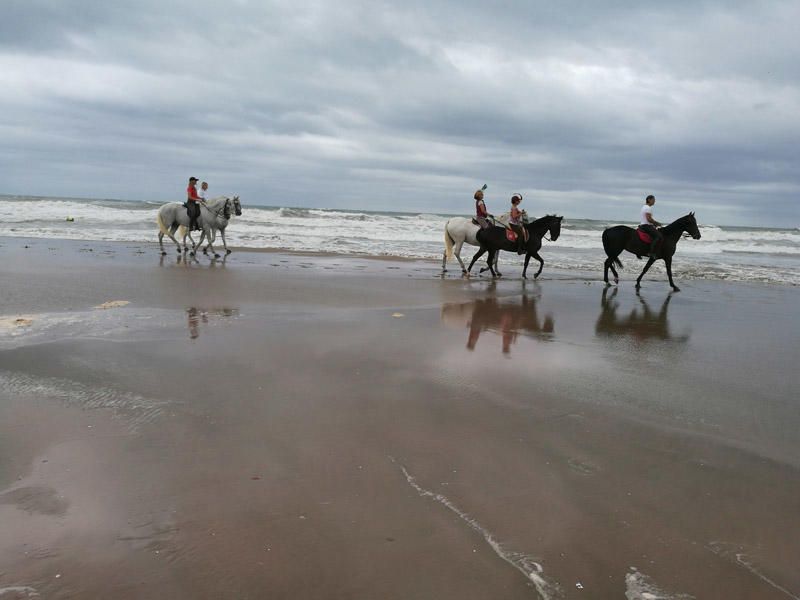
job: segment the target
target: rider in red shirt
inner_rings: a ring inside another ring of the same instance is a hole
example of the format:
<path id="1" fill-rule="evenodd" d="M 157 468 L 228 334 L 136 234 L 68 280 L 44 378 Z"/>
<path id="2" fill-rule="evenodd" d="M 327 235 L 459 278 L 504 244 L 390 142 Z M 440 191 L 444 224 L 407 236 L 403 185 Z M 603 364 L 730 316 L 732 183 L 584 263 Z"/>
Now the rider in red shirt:
<path id="1" fill-rule="evenodd" d="M 484 197 L 483 189 L 481 189 L 476 191 L 474 195 L 476 210 L 476 220 L 481 228 L 484 229 L 491 227 L 492 225 L 490 221 L 491 216 L 487 210 L 483 199 Z"/>
<path id="2" fill-rule="evenodd" d="M 198 195 L 196 187 L 196 182 L 199 180 L 195 177 L 189 177 L 189 184 L 187 188 L 187 200 L 186 205 L 189 212 L 190 220 L 190 230 L 195 230 L 199 229 L 197 222 L 197 220 L 200 215 L 200 208 L 199 203 L 202 199 Z"/>

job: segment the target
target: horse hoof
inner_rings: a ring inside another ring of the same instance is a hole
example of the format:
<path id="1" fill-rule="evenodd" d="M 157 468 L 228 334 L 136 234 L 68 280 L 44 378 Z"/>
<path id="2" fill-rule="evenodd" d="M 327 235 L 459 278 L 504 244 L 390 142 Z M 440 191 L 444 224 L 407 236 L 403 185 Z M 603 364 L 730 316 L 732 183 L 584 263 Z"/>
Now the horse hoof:
<path id="1" fill-rule="evenodd" d="M 194 257 L 195 257 L 195 252 L 191 252 L 190 251 L 189 256 Z"/>
<path id="2" fill-rule="evenodd" d="M 228 249 L 227 251 L 226 249 L 226 255 L 228 255 L 232 253 L 232 251 Z"/>
<path id="3" fill-rule="evenodd" d="M 534 279 L 538 279 L 538 278 L 540 274 L 538 273 L 534 275 Z"/>
<path id="4" fill-rule="evenodd" d="M 678 286 L 673 286 L 673 291 L 678 292 L 680 291 L 680 288 L 676 287 Z"/>
<path id="5" fill-rule="evenodd" d="M 216 253 L 214 255 L 215 260 L 216 259 L 217 259 L 221 257 L 220 254 Z"/>
<path id="6" fill-rule="evenodd" d="M 615 277 L 614 280 L 614 282 L 617 286 L 619 283 L 619 279 Z"/>
<path id="7" fill-rule="evenodd" d="M 167 252 L 162 250 L 161 253 L 162 256 L 164 256 L 168 253 Z"/>

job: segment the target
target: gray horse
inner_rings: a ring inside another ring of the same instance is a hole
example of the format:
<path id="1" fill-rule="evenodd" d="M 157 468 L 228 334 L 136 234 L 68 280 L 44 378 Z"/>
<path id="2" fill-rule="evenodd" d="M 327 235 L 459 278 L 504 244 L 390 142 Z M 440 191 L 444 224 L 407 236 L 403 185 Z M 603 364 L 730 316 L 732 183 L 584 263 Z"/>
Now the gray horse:
<path id="1" fill-rule="evenodd" d="M 221 235 L 223 245 L 227 254 L 233 252 L 227 246 L 225 236 L 225 230 L 230 220 L 221 221 L 217 227 L 218 221 L 210 223 L 211 235 L 209 243 L 203 249 L 203 253 L 206 254 L 212 243 L 216 241 L 216 232 L 218 228 Z M 234 212 L 235 216 L 241 216 L 242 213 L 241 204 L 238 196 L 234 196 L 232 200 Z M 187 233 L 193 248 L 197 248 L 201 247 L 206 235 L 204 229 L 196 246 L 190 232 Z M 179 230 L 179 235 L 183 235 L 185 227 L 181 226 Z"/>
<path id="2" fill-rule="evenodd" d="M 162 205 L 157 214 L 157 223 L 160 231 L 158 237 L 162 255 L 166 254 L 163 245 L 163 238 L 165 234 L 176 244 L 178 253 L 181 253 L 181 245 L 174 236 L 179 226 L 183 226 L 183 252 L 188 252 L 189 248 L 186 242 L 190 220 L 186 207 L 180 203 L 175 202 Z M 220 224 L 227 223 L 231 215 L 231 207 L 233 203 L 230 198 L 223 196 L 209 200 L 200 203 L 200 215 L 198 222 L 204 234 L 209 240 L 209 246 L 214 254 L 215 258 L 219 258 L 219 254 L 214 251 L 210 234 L 212 227 L 219 228 Z M 194 256 L 195 252 L 193 247 L 189 255 Z"/>

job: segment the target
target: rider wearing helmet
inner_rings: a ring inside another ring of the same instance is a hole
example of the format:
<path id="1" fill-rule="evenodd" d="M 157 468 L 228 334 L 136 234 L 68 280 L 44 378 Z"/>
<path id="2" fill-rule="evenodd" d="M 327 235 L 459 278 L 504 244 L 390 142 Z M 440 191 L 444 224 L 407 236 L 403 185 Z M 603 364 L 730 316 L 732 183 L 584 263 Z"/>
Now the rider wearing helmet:
<path id="1" fill-rule="evenodd" d="M 482 229 L 486 229 L 492 226 L 490 219 L 493 219 L 493 216 L 489 214 L 484 203 L 484 190 L 486 187 L 485 185 L 474 193 L 476 212 L 476 217 L 475 219 L 481 228 Z"/>
<path id="2" fill-rule="evenodd" d="M 190 220 L 190 230 L 198 230 L 199 228 L 197 220 L 200 215 L 200 206 L 199 204 L 202 200 L 198 194 L 196 187 L 196 182 L 199 180 L 195 177 L 190 177 L 187 189 L 187 201 L 185 205 L 188 209 Z"/>

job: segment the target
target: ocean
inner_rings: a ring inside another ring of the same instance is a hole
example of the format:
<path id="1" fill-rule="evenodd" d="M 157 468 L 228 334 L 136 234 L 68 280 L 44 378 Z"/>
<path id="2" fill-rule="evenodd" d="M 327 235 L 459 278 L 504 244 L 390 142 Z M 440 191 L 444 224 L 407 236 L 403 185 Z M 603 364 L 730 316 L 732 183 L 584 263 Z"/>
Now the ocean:
<path id="1" fill-rule="evenodd" d="M 244 201 L 242 217 L 234 217 L 226 232 L 230 246 L 433 259 L 441 260 L 443 249 L 443 230 L 445 222 L 454 215 L 397 213 L 307 208 L 249 206 Z M 681 240 L 672 266 L 676 279 L 708 279 L 800 285 L 800 229 L 729 227 L 702 223 L 702 214 L 698 214 L 702 240 Z M 136 242 L 157 242 L 156 212 L 161 203 L 132 201 L 0 196 L 0 236 Z M 593 271 L 602 277 L 603 252 L 600 235 L 607 226 L 630 223 L 572 218 L 565 215 L 560 238 L 552 243 L 545 241 L 541 254 L 545 261 L 545 269 Z M 637 273 L 644 263 L 625 253 L 621 258 L 625 266 L 624 273 Z M 504 253 L 501 259 L 503 265 L 521 264 L 522 257 Z M 461 258 L 470 259 L 475 249 L 466 245 Z M 664 206 L 660 216 L 666 222 L 668 212 Z M 459 269 L 454 258 L 449 269 Z M 652 271 L 664 271 L 659 262 Z"/>

